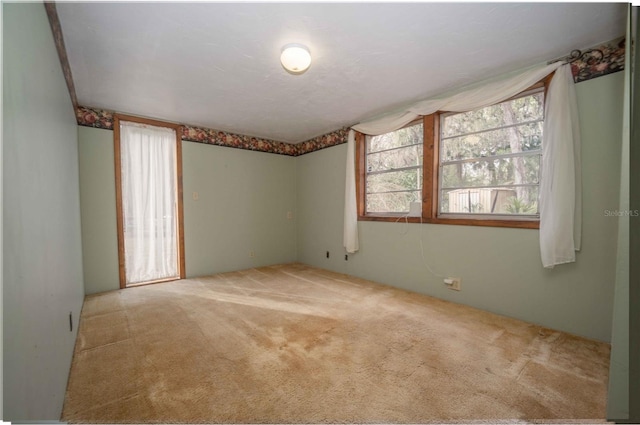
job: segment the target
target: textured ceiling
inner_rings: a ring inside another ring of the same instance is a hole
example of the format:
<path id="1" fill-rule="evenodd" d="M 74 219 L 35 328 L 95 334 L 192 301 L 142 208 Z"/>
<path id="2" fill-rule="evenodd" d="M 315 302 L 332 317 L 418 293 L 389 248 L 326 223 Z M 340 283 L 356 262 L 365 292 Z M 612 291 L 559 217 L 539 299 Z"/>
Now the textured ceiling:
<path id="1" fill-rule="evenodd" d="M 80 105 L 151 117 L 286 142 L 295 143 L 377 116 L 410 102 L 501 73 L 567 55 L 572 49 L 589 47 L 623 35 L 627 5 L 619 3 L 432 3 L 384 4 L 380 3 L 326 4 L 298 3 L 58 3 L 57 7 Z M 281 46 L 294 42 L 307 44 L 314 60 L 305 75 L 290 75 L 278 63 Z"/>

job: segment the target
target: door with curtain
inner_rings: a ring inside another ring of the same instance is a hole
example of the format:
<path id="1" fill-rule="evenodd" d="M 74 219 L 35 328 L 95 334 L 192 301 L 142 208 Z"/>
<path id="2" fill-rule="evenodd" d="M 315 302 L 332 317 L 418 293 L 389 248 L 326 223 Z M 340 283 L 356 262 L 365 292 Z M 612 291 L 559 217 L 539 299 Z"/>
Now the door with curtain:
<path id="1" fill-rule="evenodd" d="M 185 277 L 184 254 L 181 160 L 181 129 L 179 125 L 117 114 L 114 121 L 115 158 L 120 284 L 121 288 L 132 286 L 180 279 Z"/>

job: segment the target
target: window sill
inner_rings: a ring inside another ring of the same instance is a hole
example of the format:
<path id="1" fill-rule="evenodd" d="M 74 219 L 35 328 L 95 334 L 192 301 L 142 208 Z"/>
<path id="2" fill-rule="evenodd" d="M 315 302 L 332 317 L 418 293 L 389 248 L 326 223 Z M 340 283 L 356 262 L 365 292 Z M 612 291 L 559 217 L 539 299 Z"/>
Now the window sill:
<path id="1" fill-rule="evenodd" d="M 416 217 L 394 216 L 385 216 L 365 215 L 358 217 L 358 221 L 398 222 L 420 223 L 433 224 L 461 225 L 491 227 L 515 228 L 528 229 L 539 229 L 539 220 L 499 220 L 464 218 L 426 218 Z"/>

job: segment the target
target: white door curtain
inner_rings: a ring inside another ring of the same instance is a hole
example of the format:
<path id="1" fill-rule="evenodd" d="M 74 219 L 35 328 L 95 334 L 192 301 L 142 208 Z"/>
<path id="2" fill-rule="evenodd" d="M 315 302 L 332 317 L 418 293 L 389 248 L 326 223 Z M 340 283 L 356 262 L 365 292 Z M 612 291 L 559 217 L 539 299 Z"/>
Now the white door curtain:
<path id="1" fill-rule="evenodd" d="M 543 161 L 540 184 L 540 247 L 542 263 L 545 268 L 552 268 L 556 265 L 575 261 L 575 251 L 580 250 L 581 236 L 581 177 L 579 124 L 575 88 L 570 65 L 557 62 L 552 64 L 538 66 L 457 93 L 448 97 L 420 101 L 400 112 L 388 115 L 376 120 L 354 125 L 349 132 L 345 197 L 344 245 L 348 253 L 358 252 L 357 202 L 356 195 L 354 130 L 369 135 L 378 135 L 397 130 L 421 116 L 432 114 L 438 111 L 465 112 L 499 103 L 516 95 L 555 71 L 548 89 L 545 106 Z"/>
<path id="2" fill-rule="evenodd" d="M 121 158 L 123 225 L 126 279 L 126 284 L 145 282 L 179 276 L 177 253 L 177 228 L 176 224 L 177 204 L 176 177 L 176 135 L 173 129 L 149 126 L 132 122 L 121 121 Z"/>

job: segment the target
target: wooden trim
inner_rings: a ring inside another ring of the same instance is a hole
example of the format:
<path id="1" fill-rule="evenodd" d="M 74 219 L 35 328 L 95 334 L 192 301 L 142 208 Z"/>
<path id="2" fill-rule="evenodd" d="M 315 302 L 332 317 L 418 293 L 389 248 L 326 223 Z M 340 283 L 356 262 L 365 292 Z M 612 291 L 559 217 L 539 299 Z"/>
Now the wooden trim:
<path id="1" fill-rule="evenodd" d="M 430 187 L 431 189 L 431 197 L 432 201 L 431 203 L 430 218 L 436 219 L 438 215 L 439 193 L 439 184 L 440 164 L 439 160 L 440 144 L 440 112 L 433 113 L 433 133 L 432 137 L 433 141 L 433 146 L 431 162 L 433 165 L 433 173 Z"/>
<path id="2" fill-rule="evenodd" d="M 500 220 L 463 218 L 465 219 L 437 218 L 427 218 L 399 216 L 383 216 L 365 215 L 359 217 L 359 221 L 392 222 L 407 222 L 412 223 L 435 224 L 460 225 L 472 226 L 495 227 L 529 229 L 539 229 L 539 221 L 533 220 Z"/>
<path id="3" fill-rule="evenodd" d="M 183 177 L 182 168 L 183 170 L 182 153 L 181 126 L 178 126 L 176 133 L 176 158 L 177 210 L 178 242 L 178 262 L 179 276 L 182 280 L 186 278 L 184 241 L 184 221 L 183 198 Z"/>
<path id="4" fill-rule="evenodd" d="M 118 252 L 119 275 L 120 287 L 123 290 L 126 286 L 125 258 L 124 239 L 123 208 L 122 203 L 122 188 L 121 165 L 120 129 L 119 117 L 115 116 L 114 119 L 114 156 L 116 195 L 116 208 L 117 230 Z"/>
<path id="5" fill-rule="evenodd" d="M 430 223 L 441 224 L 458 225 L 481 226 L 515 228 L 532 229 L 539 229 L 539 220 L 510 220 L 480 219 L 462 218 L 458 219 L 446 218 L 436 218 L 429 220 Z"/>
<path id="6" fill-rule="evenodd" d="M 438 167 L 439 137 L 439 114 L 431 114 L 424 117 L 423 158 L 424 156 L 423 171 L 423 199 L 422 218 L 427 219 L 436 217 L 437 205 Z"/>
<path id="7" fill-rule="evenodd" d="M 120 288 L 124 288 L 187 278 L 186 277 L 184 238 L 184 222 L 182 160 L 182 125 L 151 119 L 116 113 L 114 117 L 114 145 L 116 192 L 116 202 L 119 270 Z M 126 121 L 158 127 L 172 128 L 176 135 L 176 161 L 175 165 L 176 177 L 177 217 L 177 232 L 178 270 L 179 276 L 170 278 L 126 285 L 126 274 L 123 219 L 121 161 L 120 130 L 120 121 Z"/>
<path id="8" fill-rule="evenodd" d="M 64 77 L 75 113 L 78 108 L 78 103 L 74 84 L 72 74 L 64 41 L 63 34 L 58 16 L 55 2 L 46 1 L 44 5 L 52 32 L 54 41 Z"/>
<path id="9" fill-rule="evenodd" d="M 544 94 L 545 103 L 546 105 L 547 94 L 548 96 L 548 91 L 551 81 L 555 75 L 556 71 L 554 71 L 538 83 L 544 85 Z"/>
<path id="10" fill-rule="evenodd" d="M 175 130 L 177 135 L 181 137 L 181 124 L 168 122 L 147 118 L 117 113 L 114 113 L 114 128 L 115 126 L 115 119 L 119 119 L 121 121 L 125 121 L 148 125 L 153 126 L 170 128 Z"/>

